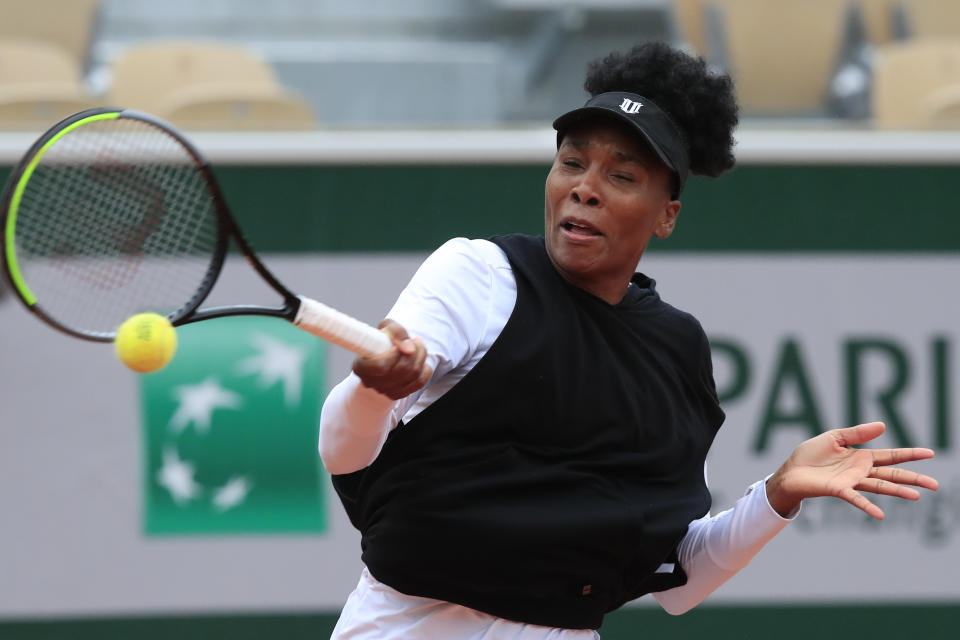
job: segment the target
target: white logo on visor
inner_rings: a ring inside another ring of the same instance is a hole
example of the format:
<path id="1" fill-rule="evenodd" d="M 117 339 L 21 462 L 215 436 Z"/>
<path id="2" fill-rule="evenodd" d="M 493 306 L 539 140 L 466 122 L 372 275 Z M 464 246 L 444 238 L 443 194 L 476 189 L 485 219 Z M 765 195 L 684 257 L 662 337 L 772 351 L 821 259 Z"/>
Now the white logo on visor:
<path id="1" fill-rule="evenodd" d="M 643 105 L 640 101 L 633 101 L 628 98 L 624 98 L 623 102 L 619 106 L 620 109 L 626 113 L 631 114 L 636 114 L 640 109 Z"/>

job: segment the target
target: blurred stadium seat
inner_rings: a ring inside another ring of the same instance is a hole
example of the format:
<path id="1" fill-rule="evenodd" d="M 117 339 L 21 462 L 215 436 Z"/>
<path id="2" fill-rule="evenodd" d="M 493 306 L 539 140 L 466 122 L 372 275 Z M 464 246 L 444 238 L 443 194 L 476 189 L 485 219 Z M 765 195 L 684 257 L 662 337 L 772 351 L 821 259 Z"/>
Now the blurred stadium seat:
<path id="1" fill-rule="evenodd" d="M 0 85 L 48 83 L 75 83 L 79 88 L 81 76 L 80 68 L 76 60 L 58 46 L 41 40 L 12 38 L 2 38 L 0 42 Z"/>
<path id="2" fill-rule="evenodd" d="M 892 39 L 891 0 L 855 0 L 855 4 L 860 8 L 870 40 L 873 44 L 884 44 Z"/>
<path id="3" fill-rule="evenodd" d="M 884 128 L 960 128 L 960 39 L 913 39 L 878 47 L 874 68 L 873 110 L 877 127 Z"/>
<path id="4" fill-rule="evenodd" d="M 25 91 L 0 86 L 0 130 L 13 131 L 44 131 L 66 116 L 99 105 L 89 97 L 75 95 L 70 86 L 65 86 L 52 84 L 48 86 L 37 86 Z"/>
<path id="5" fill-rule="evenodd" d="M 205 40 L 247 47 L 270 62 L 281 84 L 297 91 L 309 104 L 323 127 L 492 126 L 505 122 L 541 122 L 553 116 L 558 106 L 583 102 L 582 69 L 599 54 L 652 39 L 669 39 L 669 0 L 577 0 L 571 3 L 546 0 L 370 0 L 204 0 L 105 0 L 93 51 L 93 72 L 89 82 L 108 91 L 110 65 L 128 49 L 148 41 Z"/>
<path id="6" fill-rule="evenodd" d="M 41 40 L 58 46 L 67 54 L 74 58 L 81 67 L 85 67 L 89 49 L 95 28 L 100 0 L 0 0 L 0 38 L 17 38 Z"/>
<path id="7" fill-rule="evenodd" d="M 8 39 L 0 41 L 0 128 L 8 130 L 44 130 L 60 119 L 77 111 L 95 106 L 94 98 L 86 94 L 82 86 L 79 64 L 66 50 L 54 43 L 39 40 Z"/>
<path id="8" fill-rule="evenodd" d="M 308 130 L 316 128 L 316 121 L 308 104 L 298 96 L 277 88 L 242 84 L 207 84 L 187 87 L 172 91 L 158 104 L 155 114 L 184 129 L 191 130 L 251 130 L 264 131 L 287 130 Z"/>
<path id="9" fill-rule="evenodd" d="M 704 8 L 710 4 L 723 10 L 726 0 L 672 0 L 673 17 L 678 35 L 692 50 L 701 55 L 706 53 L 704 29 Z M 889 41 L 891 36 L 891 0 L 848 0 L 848 3 L 860 8 L 871 42 L 875 44 L 880 44 Z"/>
<path id="10" fill-rule="evenodd" d="M 933 37 L 960 38 L 960 3 L 956 0 L 892 0 L 891 7 L 896 16 L 901 38 L 929 38 Z"/>
<path id="11" fill-rule="evenodd" d="M 110 100 L 117 106 L 152 111 L 174 90 L 214 82 L 236 82 L 252 86 L 275 87 L 277 82 L 270 65 L 243 47 L 202 42 L 177 41 L 173 42 L 151 42 L 132 46 L 115 59 L 111 66 Z"/>
<path id="12" fill-rule="evenodd" d="M 960 82 L 935 89 L 923 101 L 926 116 L 930 127 L 941 128 L 960 128 Z"/>
<path id="13" fill-rule="evenodd" d="M 673 17 L 678 38 L 697 54 L 702 55 L 706 53 L 704 30 L 704 8 L 711 0 L 673 0 L 672 5 Z M 721 0 L 715 0 L 713 4 L 722 6 Z"/>
<path id="14" fill-rule="evenodd" d="M 828 86 L 842 47 L 842 39 L 848 2 L 844 0 L 806 0 L 802 2 L 772 2 L 768 0 L 723 0 L 707 4 L 704 38 L 707 55 L 712 64 L 728 71 L 734 79 L 741 104 L 746 115 L 773 115 L 786 116 L 817 115 L 823 113 Z"/>
<path id="15" fill-rule="evenodd" d="M 270 64 L 242 46 L 204 42 L 177 41 L 173 42 L 154 42 L 132 46 L 116 58 L 111 66 L 110 102 L 115 106 L 138 109 L 169 119 L 175 124 L 188 128 L 220 129 L 229 128 L 295 129 L 314 128 L 314 119 L 309 107 L 299 96 L 281 87 Z"/>
<path id="16" fill-rule="evenodd" d="M 492 28 L 486 17 L 494 10 L 486 3 L 473 0 L 373 0 L 365 2 L 335 1 L 274 0 L 268 3 L 257 0 L 166 0 L 162 5 L 146 0 L 105 0 L 103 27 L 94 52 L 98 69 L 109 69 L 133 47 L 145 46 L 146 42 L 206 41 L 228 47 L 244 48 L 269 64 L 276 83 L 295 90 L 308 102 L 315 116 L 322 116 L 324 125 L 389 126 L 412 121 L 427 124 L 446 121 L 497 121 L 500 113 L 501 77 L 507 70 L 500 43 L 490 42 Z M 105 72 L 101 85 L 108 88 L 110 74 Z M 238 78 L 231 74 L 222 79 L 231 82 Z M 124 100 L 119 94 L 113 102 Z"/>
<path id="17" fill-rule="evenodd" d="M 645 39 L 677 39 L 733 75 L 745 117 L 864 116 L 864 109 L 838 108 L 837 88 L 848 87 L 851 50 L 848 6 L 858 6 L 868 40 L 861 53 L 899 37 L 960 36 L 960 0 L 668 0 L 631 7 L 626 1 L 555 3 L 526 0 L 371 0 L 362 4 L 348 1 L 260 0 L 98 0 L 0 0 L 0 36 L 41 40 L 61 49 L 60 70 L 31 71 L 15 82 L 0 68 L 0 128 L 29 129 L 92 103 L 87 86 L 102 92 L 97 102 L 150 111 L 188 128 L 306 129 L 318 126 L 386 126 L 460 123 L 470 125 L 549 118 L 557 104 L 577 103 L 581 89 L 572 68 L 581 68 L 600 51 L 625 47 Z M 15 56 L 0 51 L 0 60 L 39 58 L 13 67 L 36 69 L 51 52 L 30 56 L 25 50 Z"/>

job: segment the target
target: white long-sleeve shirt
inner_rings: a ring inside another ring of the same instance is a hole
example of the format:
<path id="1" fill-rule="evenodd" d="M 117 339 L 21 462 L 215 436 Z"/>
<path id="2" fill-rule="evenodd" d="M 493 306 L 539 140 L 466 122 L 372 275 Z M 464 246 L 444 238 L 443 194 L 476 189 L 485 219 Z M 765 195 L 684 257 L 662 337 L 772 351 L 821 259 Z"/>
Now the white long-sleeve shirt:
<path id="1" fill-rule="evenodd" d="M 363 469 L 375 460 L 389 433 L 401 419 L 407 422 L 453 387 L 484 356 L 504 328 L 516 302 L 516 283 L 508 259 L 498 246 L 488 241 L 458 238 L 446 242 L 422 264 L 387 315 L 424 343 L 433 375 L 424 389 L 396 402 L 364 386 L 353 373 L 334 388 L 325 400 L 320 423 L 319 453 L 328 471 L 335 475 Z M 349 598 L 333 636 L 340 639 L 449 638 L 514 638 L 528 640 L 596 638 L 591 630 L 561 630 L 504 620 L 455 604 L 403 594 L 379 582 L 364 569 L 359 585 Z M 681 614 L 695 606 L 748 563 L 764 544 L 777 534 L 796 514 L 784 519 L 768 505 L 763 479 L 751 485 L 732 509 L 693 521 L 678 548 L 680 562 L 689 579 L 685 585 L 652 595 L 671 614 Z"/>

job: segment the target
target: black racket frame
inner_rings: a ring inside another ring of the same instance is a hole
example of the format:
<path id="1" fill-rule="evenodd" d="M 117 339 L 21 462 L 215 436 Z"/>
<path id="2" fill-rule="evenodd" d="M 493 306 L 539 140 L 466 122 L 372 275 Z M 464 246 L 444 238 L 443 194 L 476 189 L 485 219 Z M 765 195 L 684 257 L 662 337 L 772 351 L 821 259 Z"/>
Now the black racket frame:
<path id="1" fill-rule="evenodd" d="M 194 295 L 175 311 L 168 313 L 167 317 L 175 327 L 212 318 L 242 315 L 256 315 L 277 317 L 293 321 L 301 305 L 299 297 L 282 284 L 258 257 L 233 216 L 210 164 L 192 142 L 172 125 L 150 114 L 134 110 L 114 108 L 95 108 L 79 112 L 65 118 L 49 129 L 31 146 L 11 172 L 0 200 L 0 228 L 4 241 L 0 242 L 3 270 L 13 291 L 25 306 L 47 324 L 58 330 L 78 338 L 98 342 L 113 342 L 117 331 L 99 332 L 76 329 L 65 324 L 45 312 L 40 300 L 30 304 L 15 283 L 6 253 L 6 227 L 10 203 L 17 185 L 37 153 L 58 133 L 77 122 L 99 114 L 116 113 L 118 118 L 137 120 L 157 128 L 177 141 L 191 156 L 198 171 L 206 183 L 216 215 L 217 223 L 217 241 L 206 273 Z M 257 273 L 283 298 L 280 306 L 249 305 L 230 305 L 213 307 L 201 310 L 200 306 L 211 292 L 224 266 L 231 237 L 240 252 Z"/>

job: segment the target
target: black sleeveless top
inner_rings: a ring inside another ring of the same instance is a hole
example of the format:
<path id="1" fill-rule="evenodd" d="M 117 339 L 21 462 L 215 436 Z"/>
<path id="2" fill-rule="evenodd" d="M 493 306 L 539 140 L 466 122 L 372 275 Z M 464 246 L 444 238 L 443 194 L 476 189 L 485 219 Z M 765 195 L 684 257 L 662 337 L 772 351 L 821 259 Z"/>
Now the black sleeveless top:
<path id="1" fill-rule="evenodd" d="M 449 601 L 511 620 L 562 628 L 599 628 L 604 614 L 641 595 L 684 584 L 687 578 L 676 559 L 676 548 L 691 521 L 707 513 L 711 499 L 703 478 L 704 459 L 724 416 L 717 402 L 707 338 L 695 318 L 661 301 L 650 279 L 637 273 L 625 299 L 614 306 L 566 282 L 553 267 L 540 237 L 516 235 L 492 238 L 508 255 L 517 283 L 517 302 L 507 324 L 488 352 L 461 381 L 411 421 L 393 429 L 377 459 L 367 468 L 332 478 L 352 523 L 362 532 L 362 559 L 375 578 L 404 593 Z"/>

